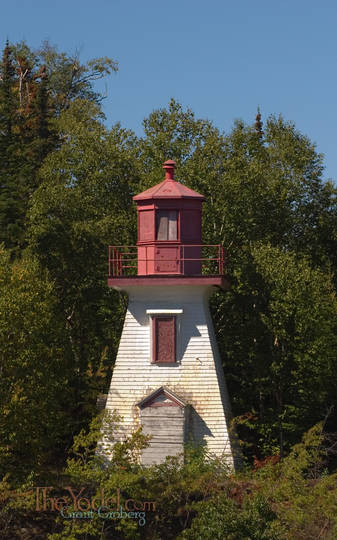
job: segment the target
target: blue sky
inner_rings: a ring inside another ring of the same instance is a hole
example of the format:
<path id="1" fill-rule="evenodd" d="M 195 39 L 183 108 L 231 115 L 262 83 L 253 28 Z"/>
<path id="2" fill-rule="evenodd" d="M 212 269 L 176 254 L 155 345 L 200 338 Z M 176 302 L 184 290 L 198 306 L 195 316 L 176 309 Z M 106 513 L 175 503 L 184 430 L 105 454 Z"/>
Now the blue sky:
<path id="1" fill-rule="evenodd" d="M 7 36 L 11 42 L 26 40 L 31 47 L 37 48 L 45 38 L 66 52 L 73 52 L 78 48 L 82 60 L 103 56 L 110 56 L 119 63 L 119 72 L 106 81 L 108 96 L 103 105 L 109 126 L 119 120 L 124 127 L 133 129 L 139 136 L 142 132 L 142 121 L 153 109 L 166 106 L 172 97 L 195 112 L 196 116 L 211 119 L 218 128 L 229 132 L 235 118 L 241 118 L 248 122 L 253 121 L 259 105 L 263 116 L 280 113 L 288 120 L 294 121 L 298 129 L 316 143 L 319 151 L 325 154 L 326 176 L 337 180 L 337 112 L 336 107 L 337 91 L 337 2 L 333 0 L 254 0 L 166 0 L 11 0 L 1 9 L 0 32 L 2 49 Z"/>

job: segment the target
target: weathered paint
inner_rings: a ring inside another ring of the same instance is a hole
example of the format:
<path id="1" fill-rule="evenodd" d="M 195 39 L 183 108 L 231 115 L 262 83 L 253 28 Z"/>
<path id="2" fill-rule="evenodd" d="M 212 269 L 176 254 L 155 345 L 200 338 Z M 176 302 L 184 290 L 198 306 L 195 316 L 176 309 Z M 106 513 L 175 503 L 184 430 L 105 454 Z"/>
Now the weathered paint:
<path id="1" fill-rule="evenodd" d="M 164 385 L 190 405 L 189 430 L 195 442 L 207 443 L 209 452 L 218 456 L 225 456 L 229 465 L 233 467 L 233 458 L 228 426 L 230 415 L 230 408 L 228 396 L 208 305 L 208 297 L 212 288 L 206 285 L 197 285 L 181 286 L 172 284 L 168 287 L 143 287 L 135 285 L 125 288 L 129 295 L 129 303 L 107 401 L 107 410 L 116 410 L 124 419 L 116 436 L 119 441 L 141 424 L 140 408 L 136 405 L 149 394 Z M 162 310 L 184 310 L 176 316 L 177 323 L 176 346 L 176 363 L 159 365 L 151 363 L 151 338 L 150 321 L 151 315 L 147 311 Z M 172 452 L 176 450 L 177 445 L 173 443 Z"/>
<path id="2" fill-rule="evenodd" d="M 176 362 L 176 320 L 175 315 L 153 315 L 151 319 L 151 338 L 153 349 L 152 362 L 159 363 L 172 363 Z"/>
<path id="3" fill-rule="evenodd" d="M 161 387 L 157 392 L 151 393 L 148 397 L 137 404 L 140 410 L 140 418 L 144 434 L 151 435 L 151 440 L 149 446 L 142 451 L 141 460 L 142 464 L 147 465 L 151 465 L 163 461 L 167 456 L 179 454 L 183 454 L 186 437 L 186 429 L 188 429 L 186 418 L 186 403 L 167 389 Z"/>

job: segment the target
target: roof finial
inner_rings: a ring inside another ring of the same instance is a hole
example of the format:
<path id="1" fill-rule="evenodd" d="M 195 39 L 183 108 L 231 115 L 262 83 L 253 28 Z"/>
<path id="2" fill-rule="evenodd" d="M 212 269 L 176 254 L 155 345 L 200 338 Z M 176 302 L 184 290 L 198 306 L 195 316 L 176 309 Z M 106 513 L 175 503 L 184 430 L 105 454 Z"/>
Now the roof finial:
<path id="1" fill-rule="evenodd" d="M 165 180 L 174 180 L 174 172 L 176 164 L 173 160 L 167 160 L 163 165 L 163 169 L 165 169 L 166 173 Z"/>

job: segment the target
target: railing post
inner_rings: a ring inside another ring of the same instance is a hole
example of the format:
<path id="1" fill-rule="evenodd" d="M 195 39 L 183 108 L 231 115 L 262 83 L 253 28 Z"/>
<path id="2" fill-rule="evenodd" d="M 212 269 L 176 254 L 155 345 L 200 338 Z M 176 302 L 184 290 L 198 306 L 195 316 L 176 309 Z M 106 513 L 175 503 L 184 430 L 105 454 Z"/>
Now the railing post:
<path id="1" fill-rule="evenodd" d="M 185 276 L 186 267 L 185 263 L 186 255 L 186 248 L 191 249 L 192 253 L 189 253 L 187 261 L 193 269 L 195 261 L 200 261 L 200 275 L 202 275 L 204 270 L 206 275 L 217 271 L 213 267 L 217 260 L 218 271 L 219 275 L 224 275 L 224 269 L 227 262 L 227 252 L 223 245 L 219 244 L 215 245 L 198 245 L 200 248 L 200 254 L 197 259 L 195 253 L 193 256 L 193 250 L 196 250 L 197 244 L 180 244 L 176 246 L 176 258 L 172 259 L 172 254 L 162 262 L 168 262 L 172 265 L 173 260 L 176 260 L 177 265 L 171 273 L 179 273 Z M 145 274 L 153 273 L 153 269 L 150 263 L 155 266 L 155 255 L 153 254 L 151 260 L 149 257 L 149 249 L 155 251 L 155 247 L 146 245 L 141 248 L 143 252 L 143 259 L 140 255 L 138 246 L 130 246 L 129 248 L 124 246 L 108 246 L 108 269 L 109 277 L 114 277 L 123 276 L 124 272 L 128 275 L 133 275 L 133 270 L 135 267 L 137 275 L 140 264 L 143 274 L 145 269 Z M 131 249 L 135 249 L 135 260 L 132 253 Z M 215 252 L 216 247 L 218 251 L 217 256 Z M 208 254 L 210 249 L 212 250 L 210 255 Z"/>

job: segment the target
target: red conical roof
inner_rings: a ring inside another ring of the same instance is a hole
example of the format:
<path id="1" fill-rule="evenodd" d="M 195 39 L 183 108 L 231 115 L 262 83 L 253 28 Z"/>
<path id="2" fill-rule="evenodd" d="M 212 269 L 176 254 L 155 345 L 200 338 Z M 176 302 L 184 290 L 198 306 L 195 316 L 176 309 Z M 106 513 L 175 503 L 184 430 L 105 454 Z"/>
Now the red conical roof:
<path id="1" fill-rule="evenodd" d="M 175 161 L 169 160 L 164 163 L 163 168 L 166 169 L 166 176 L 165 180 L 158 184 L 133 197 L 133 200 L 137 201 L 149 199 L 177 199 L 184 198 L 205 200 L 204 196 L 189 188 L 174 180 L 173 176 L 174 174 Z"/>

